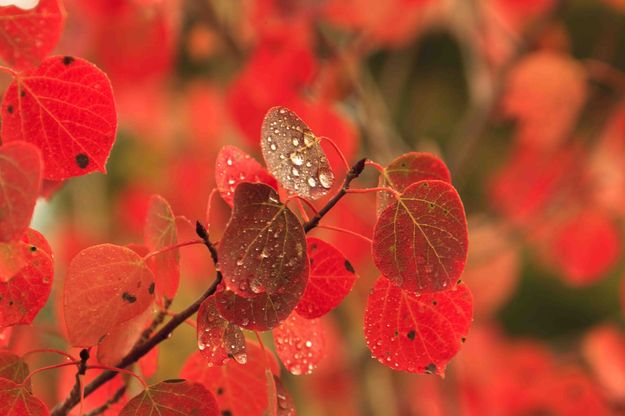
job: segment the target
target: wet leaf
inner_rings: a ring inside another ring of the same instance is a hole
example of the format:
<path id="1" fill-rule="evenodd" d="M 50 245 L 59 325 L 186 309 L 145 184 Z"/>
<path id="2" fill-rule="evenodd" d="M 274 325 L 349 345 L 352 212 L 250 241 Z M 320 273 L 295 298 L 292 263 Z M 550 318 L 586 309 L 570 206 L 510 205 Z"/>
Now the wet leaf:
<path id="1" fill-rule="evenodd" d="M 383 274 L 397 285 L 404 289 L 417 292 L 427 292 L 443 290 L 453 284 L 463 271 L 467 255 L 468 236 L 466 218 L 461 200 L 455 189 L 448 183 L 437 180 L 425 180 L 413 184 L 406 188 L 398 201 L 385 209 L 379 217 L 375 227 L 372 250 L 375 264 Z"/>
<path id="2" fill-rule="evenodd" d="M 148 416 L 152 415 L 169 416 L 189 415 L 206 416 L 216 416 L 219 414 L 216 400 L 213 395 L 205 387 L 198 383 L 191 382 L 184 380 L 167 380 L 151 386 L 146 390 L 131 399 L 121 411 L 119 416 Z"/>
<path id="3" fill-rule="evenodd" d="M 217 156 L 215 164 L 215 178 L 218 190 L 223 199 L 231 206 L 233 206 L 235 189 L 238 184 L 242 182 L 257 182 L 264 183 L 277 190 L 277 181 L 254 159 L 240 149 L 234 146 L 227 145 L 222 147 Z"/>
<path id="4" fill-rule="evenodd" d="M 264 118 L 261 130 L 261 149 L 269 170 L 285 189 L 289 190 L 304 198 L 317 199 L 327 194 L 334 183 L 334 175 L 324 152 L 320 144 L 320 140 L 296 114 L 284 107 L 272 107 Z"/>
<path id="5" fill-rule="evenodd" d="M 468 333 L 472 319 L 472 296 L 466 285 L 461 284 L 441 292 L 419 295 L 399 288 L 384 277 L 380 277 L 369 295 L 365 312 L 365 338 L 372 355 L 383 364 L 396 370 L 418 373 L 432 373 L 443 375 L 447 363 L 460 349 L 463 339 Z"/>
<path id="6" fill-rule="evenodd" d="M 16 383 L 22 383 L 27 375 L 29 374 L 29 368 L 26 362 L 19 356 L 8 351 L 0 351 L 0 378 L 8 379 Z"/>
<path id="7" fill-rule="evenodd" d="M 10 416 L 46 416 L 50 414 L 48 409 L 42 401 L 32 395 L 25 386 L 16 383 L 8 379 L 0 378 L 0 414 Z"/>
<path id="8" fill-rule="evenodd" d="M 294 401 L 292 397 L 288 391 L 278 377 L 274 376 L 274 382 L 276 387 L 277 403 L 277 416 L 296 416 L 296 410 Z"/>
<path id="9" fill-rule="evenodd" d="M 197 317 L 197 332 L 198 348 L 210 367 L 214 365 L 220 366 L 226 363 L 229 358 L 233 358 L 239 363 L 244 364 L 247 359 L 245 337 L 239 327 L 223 319 L 216 308 L 215 297 L 208 297 L 201 305 Z"/>
<path id="10" fill-rule="evenodd" d="M 152 303 L 154 296 L 151 287 L 154 281 L 153 275 L 140 256 L 128 248 L 109 244 L 103 244 L 90 247 L 78 253 L 70 263 L 63 290 L 63 303 L 65 320 L 70 344 L 74 346 L 89 347 L 97 344 L 106 335 L 118 325 L 140 315 Z"/>
<path id="11" fill-rule="evenodd" d="M 295 375 L 307 374 L 311 374 L 319 362 L 325 355 L 325 342 L 323 330 L 318 319 L 307 320 L 294 311 L 285 321 L 281 322 L 279 326 L 272 330 L 276 347 L 276 351 L 280 359 L 289 372 Z"/>
<path id="12" fill-rule="evenodd" d="M 7 143 L 0 147 L 0 201 L 0 241 L 11 241 L 20 238 L 30 223 L 37 198 L 41 188 L 43 166 L 39 149 L 34 145 L 23 142 Z"/>
<path id="13" fill-rule="evenodd" d="M 305 292 L 295 310 L 302 316 L 309 319 L 317 318 L 326 314 L 339 305 L 351 290 L 357 278 L 354 268 L 341 252 L 332 245 L 320 239 L 309 237 L 307 241 L 307 249 L 310 265 L 310 273 Z"/>
<path id="14" fill-rule="evenodd" d="M 17 75 L 6 91 L 2 104 L 2 138 L 5 143 L 21 140 L 34 144 L 42 150 L 44 164 L 44 178 L 50 180 L 61 180 L 95 171 L 106 172 L 105 165 L 115 138 L 117 126 L 117 115 L 110 82 L 104 73 L 86 60 L 69 56 L 54 56 L 45 59 L 38 68 Z"/>

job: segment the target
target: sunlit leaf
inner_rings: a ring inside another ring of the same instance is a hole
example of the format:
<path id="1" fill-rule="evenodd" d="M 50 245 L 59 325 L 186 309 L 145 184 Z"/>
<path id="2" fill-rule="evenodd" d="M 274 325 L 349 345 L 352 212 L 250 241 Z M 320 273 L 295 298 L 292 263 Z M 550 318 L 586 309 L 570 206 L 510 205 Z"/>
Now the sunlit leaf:
<path id="1" fill-rule="evenodd" d="M 6 91 L 2 104 L 2 138 L 5 143 L 17 140 L 23 140 L 34 144 L 42 150 L 44 165 L 44 178 L 50 180 L 59 180 L 95 171 L 106 172 L 105 165 L 115 138 L 117 126 L 117 115 L 110 82 L 104 73 L 92 64 L 82 59 L 69 56 L 54 56 L 45 59 L 38 68 L 17 75 Z"/>
<path id="2" fill-rule="evenodd" d="M 43 169 L 40 151 L 36 146 L 23 142 L 7 143 L 0 148 L 0 241 L 10 241 L 20 238 L 30 223 L 36 201 L 41 188 L 42 174 Z"/>
<path id="3" fill-rule="evenodd" d="M 352 288 L 357 278 L 354 268 L 341 252 L 332 245 L 320 239 L 309 237 L 307 241 L 307 249 L 310 265 L 310 273 L 305 292 L 297 306 L 296 310 L 300 315 L 309 319 L 317 318 L 326 314 L 339 305 Z"/>
<path id="4" fill-rule="evenodd" d="M 46 416 L 50 414 L 48 409 L 42 401 L 32 395 L 25 386 L 16 383 L 8 379 L 0 378 L 0 414 L 8 416 Z"/>
<path id="5" fill-rule="evenodd" d="M 110 244 L 102 244 L 82 250 L 70 263 L 63 290 L 64 315 L 70 344 L 74 346 L 87 347 L 95 345 L 116 326 L 139 315 L 152 303 L 154 296 L 153 275 L 140 256 L 130 249 Z"/>
<path id="6" fill-rule="evenodd" d="M 308 374 L 312 373 L 316 366 L 326 353 L 323 329 L 320 324 L 319 319 L 309 320 L 294 312 L 278 326 L 272 330 L 276 347 L 276 351 L 280 359 L 289 372 L 295 375 Z"/>
<path id="7" fill-rule="evenodd" d="M 449 184 L 439 180 L 425 180 L 413 184 L 406 188 L 397 202 L 385 209 L 379 217 L 374 231 L 373 256 L 376 265 L 382 273 L 397 285 L 406 290 L 431 292 L 445 289 L 454 283 L 463 271 L 467 255 L 468 236 L 466 219 L 463 206 L 457 191 Z"/>
<path id="8" fill-rule="evenodd" d="M 245 338 L 241 330 L 238 326 L 223 319 L 216 308 L 215 296 L 207 298 L 201 305 L 197 317 L 197 332 L 198 348 L 207 361 L 207 365 L 222 365 L 231 357 L 240 363 L 244 363 L 247 359 Z"/>
<path id="9" fill-rule="evenodd" d="M 261 130 L 261 147 L 263 155 L 269 170 L 284 188 L 306 198 L 317 199 L 327 194 L 334 182 L 334 176 L 326 156 L 320 144 L 320 140 L 296 114 L 284 107 L 273 107 L 268 112 L 263 122 Z"/>
<path id="10" fill-rule="evenodd" d="M 419 295 L 399 288 L 381 276 L 369 296 L 365 313 L 365 339 L 374 357 L 383 364 L 396 370 L 418 373 L 427 373 L 444 374 L 445 367 L 451 358 L 459 351 L 463 338 L 467 335 L 472 319 L 472 296 L 466 285 L 461 284 L 441 292 Z"/>
<path id="11" fill-rule="evenodd" d="M 121 411 L 119 416 L 149 416 L 153 415 L 168 416 L 190 415 L 205 416 L 216 416 L 219 414 L 217 404 L 213 394 L 200 384 L 179 379 L 174 380 L 167 380 L 148 387 L 149 388 L 131 399 Z"/>

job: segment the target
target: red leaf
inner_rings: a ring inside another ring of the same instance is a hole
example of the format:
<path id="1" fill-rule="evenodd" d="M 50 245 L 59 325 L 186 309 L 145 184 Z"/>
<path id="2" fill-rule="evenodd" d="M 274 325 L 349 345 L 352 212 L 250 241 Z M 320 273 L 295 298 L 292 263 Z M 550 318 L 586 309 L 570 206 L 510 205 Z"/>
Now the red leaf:
<path id="1" fill-rule="evenodd" d="M 412 152 L 401 155 L 388 165 L 380 176 L 380 186 L 388 186 L 402 193 L 407 187 L 416 182 L 423 180 L 441 180 L 445 182 L 451 183 L 451 177 L 448 169 L 444 163 L 438 158 L 431 153 Z M 394 202 L 393 195 L 387 192 L 380 192 L 377 194 L 378 210 L 380 214 L 386 207 Z"/>
<path id="2" fill-rule="evenodd" d="M 130 400 L 120 412 L 120 416 L 148 416 L 157 414 L 163 416 L 189 415 L 206 416 L 218 416 L 218 410 L 217 403 L 214 397 L 205 387 L 200 384 L 183 380 L 178 379 L 174 380 L 167 380 L 151 386 Z"/>
<path id="3" fill-rule="evenodd" d="M 70 344 L 74 346 L 87 347 L 95 345 L 118 325 L 141 314 L 153 302 L 153 275 L 140 256 L 130 249 L 110 244 L 102 244 L 82 250 L 70 263 L 64 286 L 63 297 L 64 315 Z"/>
<path id="4" fill-rule="evenodd" d="M 0 378 L 8 379 L 16 383 L 22 383 L 29 373 L 29 368 L 26 362 L 19 356 L 7 351 L 0 351 Z"/>
<path id="5" fill-rule="evenodd" d="M 357 278 L 353 267 L 343 254 L 332 245 L 322 240 L 315 238 L 307 238 L 307 249 L 310 265 L 310 273 L 305 292 L 295 310 L 302 316 L 309 319 L 317 318 L 326 314 L 339 305 L 351 290 Z"/>
<path id="6" fill-rule="evenodd" d="M 449 360 L 459 351 L 463 338 L 467 335 L 472 319 L 472 297 L 467 285 L 461 284 L 441 292 L 418 295 L 394 286 L 388 279 L 380 277 L 369 295 L 365 312 L 365 335 L 366 341 L 374 357 L 383 364 L 393 369 L 417 373 L 434 373 L 442 375 Z"/>
<path id="7" fill-rule="evenodd" d="M 0 327 L 21 324 L 30 324 L 46 302 L 49 296 L 52 284 L 53 272 L 53 264 L 49 246 L 42 235 L 33 230 L 28 230 L 20 242 L 0 243 Z"/>
<path id="8" fill-rule="evenodd" d="M 168 202 L 162 197 L 158 195 L 154 195 L 150 200 L 144 231 L 144 236 L 145 246 L 151 251 L 157 250 L 169 246 L 177 244 L 177 238 L 176 219 Z M 180 279 L 179 250 L 175 249 L 159 254 L 150 259 L 150 265 L 155 277 L 155 290 L 157 299 L 164 297 L 170 300 L 174 298 L 178 288 Z"/>
<path id="9" fill-rule="evenodd" d="M 307 320 L 294 312 L 284 321 L 277 327 L 273 329 L 273 334 L 276 347 L 276 351 L 281 360 L 289 372 L 295 375 L 307 374 L 311 374 L 325 354 L 325 342 L 323 330 L 318 319 Z"/>
<path id="10" fill-rule="evenodd" d="M 197 330 L 198 348 L 207 361 L 208 366 L 216 365 L 220 366 L 226 363 L 231 356 L 239 363 L 244 363 L 247 359 L 245 338 L 240 328 L 236 325 L 230 323 L 222 318 L 217 309 L 214 297 L 208 297 L 201 305 L 197 317 Z"/>
<path id="11" fill-rule="evenodd" d="M 45 404 L 40 400 L 32 395 L 25 386 L 18 384 L 8 379 L 0 378 L 0 414 L 10 416 L 45 416 L 50 414 Z"/>
<path id="12" fill-rule="evenodd" d="M 4 142 L 23 140 L 35 144 L 42 150 L 45 168 L 43 178 L 51 180 L 60 180 L 94 171 L 106 172 L 105 165 L 115 138 L 117 126 L 117 116 L 110 82 L 104 73 L 92 64 L 80 58 L 56 56 L 45 59 L 38 68 L 17 75 L 5 93 L 2 106 L 2 137 Z"/>
<path id="13" fill-rule="evenodd" d="M 268 408 L 267 385 L 265 370 L 267 366 L 275 376 L 279 375 L 279 367 L 274 357 L 268 352 L 263 355 L 263 351 L 257 344 L 247 343 L 248 358 L 246 364 L 240 364 L 232 360 L 227 362 L 224 366 L 216 367 L 208 367 L 204 358 L 198 351 L 189 357 L 181 372 L 181 376 L 189 380 L 201 383 L 215 395 L 222 415 L 229 414 L 240 416 L 255 416 L 263 414 Z"/>
<path id="14" fill-rule="evenodd" d="M 16 142 L 0 146 L 0 187 L 1 191 L 0 197 L 0 241 L 11 241 L 20 238 L 30 223 L 34 208 L 41 188 L 43 168 L 39 149 L 32 144 L 21 142 Z"/>
<path id="15" fill-rule="evenodd" d="M 305 198 L 317 199 L 327 194 L 334 182 L 334 175 L 324 152 L 320 144 L 320 140 L 310 129 L 295 113 L 284 107 L 273 107 L 267 112 L 261 128 L 261 149 L 268 168 L 284 188 Z"/>
<path id="16" fill-rule="evenodd" d="M 296 416 L 295 404 L 293 399 L 278 377 L 274 376 L 274 382 L 276 387 L 277 401 L 277 416 Z"/>
<path id="17" fill-rule="evenodd" d="M 403 289 L 419 292 L 429 292 L 442 290 L 455 282 L 463 271 L 467 256 L 468 236 L 466 219 L 462 202 L 455 189 L 446 182 L 435 180 L 425 180 L 413 184 L 406 188 L 398 201 L 384 210 L 378 219 L 374 230 L 373 257 L 376 265 L 384 275 Z"/>
<path id="18" fill-rule="evenodd" d="M 26 69 L 37 66 L 55 47 L 63 30 L 66 15 L 60 0 L 40 0 L 36 7 L 29 10 L 24 10 L 14 6 L 0 7 L 0 56 L 11 66 L 17 69 Z"/>
<path id="19" fill-rule="evenodd" d="M 235 189 L 240 182 L 257 182 L 264 183 L 277 190 L 277 181 L 254 159 L 240 149 L 234 146 L 227 145 L 222 147 L 217 156 L 215 164 L 215 178 L 218 189 L 223 199 L 231 206 L 233 206 L 233 197 Z"/>
<path id="20" fill-rule="evenodd" d="M 604 392 L 614 401 L 622 401 L 625 397 L 625 337 L 622 332 L 612 325 L 605 325 L 591 330 L 584 337 L 582 346 L 582 350 L 584 357 L 590 366 Z"/>

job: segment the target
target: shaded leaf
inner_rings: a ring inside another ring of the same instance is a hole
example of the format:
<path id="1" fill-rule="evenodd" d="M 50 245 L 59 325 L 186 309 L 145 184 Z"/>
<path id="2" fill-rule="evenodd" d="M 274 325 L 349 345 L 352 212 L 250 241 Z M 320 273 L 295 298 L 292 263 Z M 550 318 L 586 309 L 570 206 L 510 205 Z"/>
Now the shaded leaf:
<path id="1" fill-rule="evenodd" d="M 308 374 L 312 373 L 316 366 L 325 354 L 325 342 L 323 330 L 318 319 L 309 320 L 302 317 L 298 314 L 294 312 L 277 327 L 272 330 L 276 347 L 276 351 L 280 359 L 289 372 L 295 375 Z"/>
<path id="2" fill-rule="evenodd" d="M 261 129 L 261 149 L 269 170 L 285 189 L 289 190 L 305 198 L 317 199 L 327 194 L 334 182 L 334 175 L 324 152 L 320 144 L 320 140 L 296 114 L 284 107 L 274 107 L 269 110 L 264 119 Z"/>
<path id="3" fill-rule="evenodd" d="M 418 295 L 399 288 L 381 276 L 369 295 L 365 312 L 365 339 L 374 357 L 383 364 L 396 370 L 418 373 L 434 373 L 442 375 L 449 360 L 459 351 L 463 338 L 467 335 L 472 319 L 472 296 L 466 285 L 462 284 L 440 292 Z"/>
<path id="4" fill-rule="evenodd" d="M 219 414 L 216 399 L 205 387 L 200 384 L 183 380 L 167 380 L 151 386 L 130 400 L 120 412 L 120 416 L 148 416 L 152 415 L 171 416 L 185 415 L 204 416 L 216 416 Z"/>
<path id="5" fill-rule="evenodd" d="M 332 245 L 320 239 L 309 237 L 306 241 L 310 267 L 309 279 L 303 296 L 297 305 L 296 310 L 300 315 L 309 319 L 317 318 L 326 314 L 338 306 L 351 290 L 357 278 L 353 267 L 343 254 Z"/>
<path id="6" fill-rule="evenodd" d="M 8 351 L 0 351 L 0 378 L 8 379 L 16 383 L 22 383 L 29 373 L 29 368 L 27 363 L 19 356 Z"/>
<path id="7" fill-rule="evenodd" d="M 0 148 L 0 241 L 11 241 L 20 238 L 30 223 L 37 198 L 41 188 L 43 166 L 39 149 L 34 145 L 23 142 L 7 143 Z"/>
<path id="8" fill-rule="evenodd" d="M 8 416 L 45 416 L 50 414 L 48 409 L 42 401 L 32 395 L 25 386 L 16 383 L 8 379 L 0 378 L 0 414 Z"/>
<path id="9" fill-rule="evenodd" d="M 151 287 L 154 281 L 152 273 L 139 255 L 127 248 L 110 244 L 103 244 L 90 247 L 78 253 L 70 263 L 63 290 L 63 303 L 65 320 L 70 344 L 74 346 L 86 347 L 93 346 L 118 325 L 139 315 L 152 303 L 154 296 Z"/>
<path id="10" fill-rule="evenodd" d="M 296 412 L 294 400 L 278 377 L 274 376 L 274 382 L 276 387 L 277 403 L 277 416 L 295 416 Z"/>
<path id="11" fill-rule="evenodd" d="M 6 91 L 2 105 L 2 138 L 5 143 L 17 140 L 23 140 L 34 144 L 42 150 L 44 165 L 44 178 L 50 180 L 61 180 L 95 171 L 106 172 L 105 165 L 115 138 L 117 126 L 117 116 L 110 82 L 104 73 L 92 64 L 85 60 L 68 56 L 54 56 L 45 59 L 38 68 L 17 75 Z"/>
<path id="12" fill-rule="evenodd" d="M 239 327 L 223 319 L 216 308 L 215 297 L 208 297 L 200 306 L 197 317 L 197 333 L 198 347 L 201 353 L 206 358 L 208 366 L 217 365 L 223 365 L 231 357 L 240 363 L 244 363 L 247 359 L 245 337 Z"/>
<path id="13" fill-rule="evenodd" d="M 264 183 L 277 190 L 277 181 L 254 159 L 240 149 L 234 146 L 227 145 L 222 147 L 217 156 L 215 164 L 215 178 L 218 190 L 223 199 L 231 206 L 233 206 L 235 189 L 240 182 L 257 182 Z"/>
<path id="14" fill-rule="evenodd" d="M 375 263 L 381 272 L 397 285 L 406 290 L 428 292 L 442 290 L 455 282 L 463 271 L 467 255 L 468 236 L 466 219 L 462 202 L 455 189 L 448 183 L 437 180 L 425 180 L 413 184 L 406 188 L 398 201 L 385 209 L 379 217 L 375 227 L 372 249 Z"/>

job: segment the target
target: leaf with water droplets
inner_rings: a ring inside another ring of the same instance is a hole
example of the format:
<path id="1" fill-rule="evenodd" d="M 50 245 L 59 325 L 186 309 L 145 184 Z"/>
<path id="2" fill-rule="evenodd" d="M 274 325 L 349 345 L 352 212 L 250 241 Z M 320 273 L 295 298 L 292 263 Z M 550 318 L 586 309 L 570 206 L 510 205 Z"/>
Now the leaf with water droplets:
<path id="1" fill-rule="evenodd" d="M 223 199 L 231 206 L 233 206 L 234 200 L 234 192 L 237 185 L 242 182 L 257 182 L 264 183 L 277 190 L 277 182 L 256 160 L 240 149 L 231 145 L 227 145 L 222 147 L 217 156 L 215 164 L 215 178 L 218 190 Z"/>
<path id="2" fill-rule="evenodd" d="M 32 395 L 26 386 L 4 378 L 0 378 L 0 414 L 8 416 L 47 416 L 50 414 L 48 409 L 42 401 Z"/>
<path id="3" fill-rule="evenodd" d="M 263 415 L 268 408 L 267 385 L 264 369 L 269 368 L 275 376 L 279 375 L 279 366 L 274 356 L 267 350 L 263 355 L 263 349 L 255 343 L 247 342 L 247 350 L 248 358 L 246 364 L 240 364 L 233 360 L 228 361 L 225 365 L 210 367 L 206 365 L 206 361 L 199 351 L 191 355 L 184 365 L 180 375 L 186 379 L 200 383 L 212 392 L 216 398 L 222 415 L 230 414 L 240 416 L 250 416 Z"/>
<path id="4" fill-rule="evenodd" d="M 381 272 L 393 282 L 404 289 L 417 292 L 429 292 L 442 290 L 456 282 L 463 271 L 466 262 L 468 241 L 467 223 L 463 205 L 457 192 L 449 183 L 438 180 L 423 180 L 415 183 L 406 188 L 397 201 L 385 209 L 379 217 L 375 227 L 372 249 L 374 262 Z"/>
<path id="5" fill-rule="evenodd" d="M 30 142 L 41 149 L 44 162 L 44 178 L 48 180 L 61 180 L 95 171 L 106 172 L 105 165 L 115 138 L 117 127 L 117 114 L 111 85 L 106 75 L 94 65 L 84 59 L 67 56 L 54 56 L 45 59 L 38 68 L 17 75 L 6 91 L 2 103 L 2 120 L 1 133 L 3 142 L 22 141 Z"/>
<path id="6" fill-rule="evenodd" d="M 0 378 L 8 379 L 16 383 L 22 383 L 29 373 L 29 368 L 27 363 L 19 356 L 8 351 L 0 351 Z M 30 385 L 28 387 L 30 390 Z"/>
<path id="7" fill-rule="evenodd" d="M 327 194 L 334 183 L 334 175 L 324 152 L 320 144 L 320 140 L 310 129 L 295 113 L 284 107 L 274 107 L 269 110 L 264 119 L 261 129 L 261 150 L 269 170 L 285 189 L 291 191 L 304 198 L 317 199 Z"/>
<path id="8" fill-rule="evenodd" d="M 451 178 L 450 173 L 444 162 L 431 153 L 419 152 L 409 152 L 398 157 L 388 165 L 380 176 L 380 186 L 387 186 L 399 192 L 403 192 L 407 187 L 416 182 L 423 180 L 441 180 L 445 182 L 451 183 Z M 377 195 L 378 215 L 380 213 L 395 200 L 393 194 L 386 192 L 379 192 Z"/>
<path id="9" fill-rule="evenodd" d="M 276 388 L 277 404 L 277 416 L 296 416 L 296 412 L 294 400 L 288 391 L 278 377 L 274 376 L 274 383 Z"/>
<path id="10" fill-rule="evenodd" d="M 341 252 L 332 245 L 318 238 L 308 237 L 307 242 L 307 249 L 310 265 L 310 274 L 304 294 L 295 310 L 302 316 L 309 319 L 317 318 L 326 314 L 339 305 L 351 290 L 357 278 L 354 268 Z"/>
<path id="11" fill-rule="evenodd" d="M 89 347 L 95 345 L 106 335 L 118 325 L 142 314 L 154 299 L 153 288 L 154 279 L 151 271 L 140 256 L 128 248 L 109 244 L 101 244 L 84 249 L 74 257 L 69 266 L 63 290 L 63 307 L 69 342 L 72 346 Z"/>
<path id="12" fill-rule="evenodd" d="M 153 195 L 150 199 L 144 229 L 144 236 L 145 246 L 151 251 L 153 251 L 177 244 L 177 237 L 176 220 L 170 205 L 164 198 L 158 195 Z M 178 288 L 180 279 L 179 250 L 175 249 L 162 253 L 150 258 L 148 262 L 154 274 L 155 282 L 155 293 L 156 299 L 166 298 L 170 300 L 174 298 Z"/>
<path id="13" fill-rule="evenodd" d="M 325 354 L 325 343 L 323 330 L 318 319 L 309 320 L 302 317 L 298 314 L 294 312 L 284 321 L 277 327 L 272 330 L 276 347 L 276 351 L 279 357 L 288 371 L 295 375 L 307 374 L 311 374 L 319 362 Z"/>
<path id="14" fill-rule="evenodd" d="M 469 330 L 472 319 L 472 296 L 467 286 L 462 283 L 444 291 L 419 295 L 395 286 L 386 278 L 380 277 L 369 295 L 365 312 L 365 340 L 374 357 L 383 364 L 396 370 L 418 373 L 433 373 L 443 375 L 447 363 L 459 350 Z"/>
<path id="15" fill-rule="evenodd" d="M 22 324 L 30 324 L 46 302 L 51 290 L 53 275 L 53 263 L 50 248 L 44 237 L 36 231 L 28 229 L 21 241 L 9 243 L 0 243 L 0 327 Z"/>
<path id="16" fill-rule="evenodd" d="M 153 415 L 166 416 L 193 415 L 204 416 L 217 416 L 219 413 L 217 403 L 213 394 L 209 391 L 201 384 L 180 379 L 166 380 L 151 386 L 130 400 L 119 413 L 120 416 L 149 416 Z"/>
<path id="17" fill-rule="evenodd" d="M 20 238 L 30 223 L 33 212 L 41 187 L 43 166 L 39 149 L 34 145 L 23 142 L 7 143 L 0 148 L 0 241 L 11 241 Z"/>
<path id="18" fill-rule="evenodd" d="M 245 338 L 241 330 L 237 325 L 230 323 L 221 317 L 216 307 L 215 297 L 213 296 L 206 299 L 200 306 L 197 317 L 197 336 L 198 348 L 210 367 L 214 365 L 220 366 L 226 363 L 229 358 L 234 358 L 239 364 L 244 364 L 247 359 Z"/>

